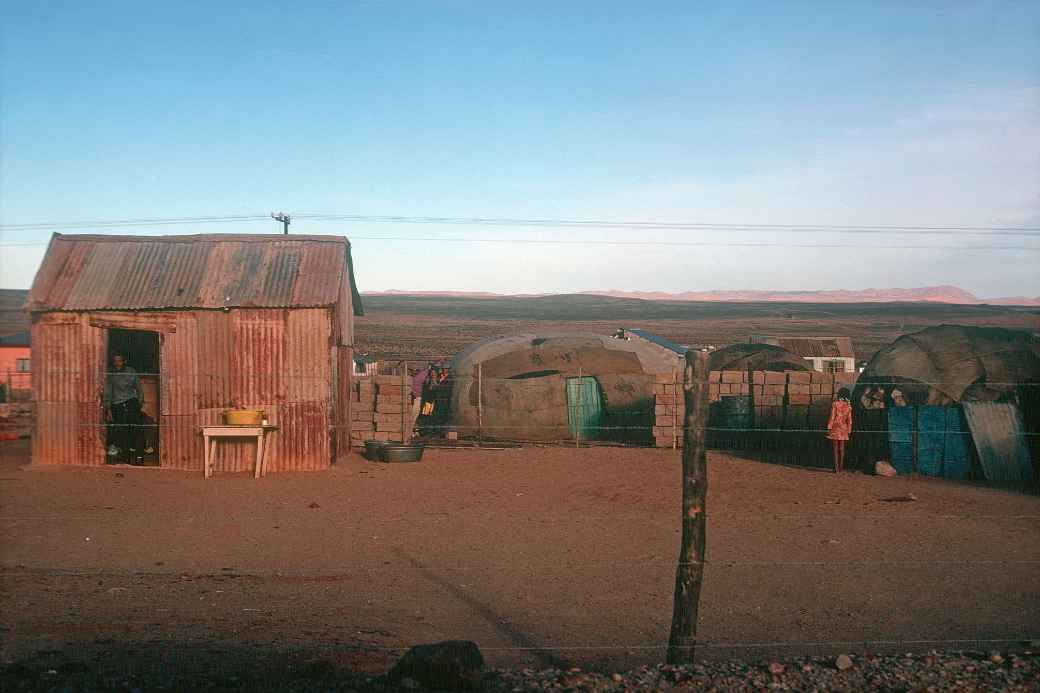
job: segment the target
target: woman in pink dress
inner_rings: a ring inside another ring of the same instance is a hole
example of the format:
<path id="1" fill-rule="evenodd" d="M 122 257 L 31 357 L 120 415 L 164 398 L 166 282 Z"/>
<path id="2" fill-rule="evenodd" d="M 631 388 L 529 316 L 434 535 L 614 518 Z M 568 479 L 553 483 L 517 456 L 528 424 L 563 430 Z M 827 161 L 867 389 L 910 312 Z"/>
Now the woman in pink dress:
<path id="1" fill-rule="evenodd" d="M 849 439 L 852 427 L 852 410 L 850 400 L 851 394 L 848 388 L 842 387 L 837 393 L 833 402 L 830 416 L 827 427 L 827 436 L 832 442 L 834 469 L 836 473 L 842 473 L 844 466 L 846 444 Z"/>

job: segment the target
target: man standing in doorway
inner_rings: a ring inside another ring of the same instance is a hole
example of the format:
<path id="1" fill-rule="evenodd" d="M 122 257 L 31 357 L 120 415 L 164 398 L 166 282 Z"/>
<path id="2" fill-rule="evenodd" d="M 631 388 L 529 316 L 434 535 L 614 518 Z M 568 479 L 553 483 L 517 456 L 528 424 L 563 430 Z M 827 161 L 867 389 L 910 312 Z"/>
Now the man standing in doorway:
<path id="1" fill-rule="evenodd" d="M 123 454 L 129 464 L 137 464 L 141 459 L 138 449 L 143 393 L 137 372 L 125 362 L 123 355 L 114 354 L 112 364 L 112 369 L 106 376 L 103 397 L 106 419 L 109 424 L 108 446 L 108 455 L 114 463 Z"/>

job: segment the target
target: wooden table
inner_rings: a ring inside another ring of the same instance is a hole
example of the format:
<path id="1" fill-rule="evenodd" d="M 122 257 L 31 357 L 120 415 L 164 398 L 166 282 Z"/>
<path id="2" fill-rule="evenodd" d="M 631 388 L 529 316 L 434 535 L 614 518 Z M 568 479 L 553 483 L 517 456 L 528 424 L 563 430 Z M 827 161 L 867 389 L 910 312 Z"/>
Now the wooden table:
<path id="1" fill-rule="evenodd" d="M 265 436 L 267 432 L 277 430 L 277 426 L 240 426 L 219 425 L 215 426 L 202 426 L 205 446 L 204 477 L 208 479 L 212 476 L 212 470 L 216 455 L 217 440 L 224 438 L 255 438 L 257 443 L 254 471 L 254 478 L 259 479 L 265 472 L 264 468 Z"/>

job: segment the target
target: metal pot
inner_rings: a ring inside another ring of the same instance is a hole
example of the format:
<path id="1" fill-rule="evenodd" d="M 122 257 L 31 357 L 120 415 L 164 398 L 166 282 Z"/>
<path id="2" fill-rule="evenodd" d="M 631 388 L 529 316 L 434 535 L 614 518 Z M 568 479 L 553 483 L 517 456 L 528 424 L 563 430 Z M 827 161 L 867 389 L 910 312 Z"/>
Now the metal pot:
<path id="1" fill-rule="evenodd" d="M 370 440 L 364 441 L 364 449 L 363 456 L 370 461 L 379 461 L 381 458 L 381 450 L 387 443 L 386 441 Z"/>
<path id="2" fill-rule="evenodd" d="M 380 450 L 380 459 L 385 462 L 391 463 L 396 462 L 417 462 L 421 460 L 424 448 L 423 444 L 407 444 L 391 443 L 383 446 Z"/>

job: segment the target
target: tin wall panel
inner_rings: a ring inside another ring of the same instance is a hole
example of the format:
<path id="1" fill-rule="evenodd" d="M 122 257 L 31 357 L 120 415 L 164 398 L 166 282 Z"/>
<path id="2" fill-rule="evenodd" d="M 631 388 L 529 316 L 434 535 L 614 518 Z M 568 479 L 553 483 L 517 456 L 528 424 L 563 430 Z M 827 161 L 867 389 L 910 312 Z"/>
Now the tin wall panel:
<path id="1" fill-rule="evenodd" d="M 233 346 L 230 356 L 230 399 L 233 407 L 263 410 L 272 424 L 280 425 L 279 405 L 284 399 L 283 385 L 285 328 L 285 311 L 280 309 L 237 309 L 230 312 L 233 320 Z M 221 453 L 220 468 L 235 471 L 251 470 L 255 453 L 255 444 L 247 441 L 231 441 L 219 444 L 226 447 Z"/>
<path id="2" fill-rule="evenodd" d="M 160 465 L 173 468 L 199 470 L 203 469 L 202 440 L 196 424 L 198 359 L 196 350 L 197 334 L 197 324 L 194 312 L 175 313 L 176 331 L 162 335 L 160 354 L 160 399 L 161 403 L 160 430 Z"/>
<path id="3" fill-rule="evenodd" d="M 325 401 L 330 398 L 331 384 L 331 366 L 329 354 L 331 335 L 331 317 L 329 309 L 299 309 L 286 312 L 286 327 L 285 368 L 286 372 L 285 391 L 286 400 L 291 403 Z"/>
<path id="4" fill-rule="evenodd" d="M 333 392 L 330 347 L 332 328 L 330 311 L 326 309 L 303 309 L 286 312 L 285 400 L 280 412 L 278 439 L 272 450 L 271 468 L 284 471 L 321 469 L 331 464 L 330 431 L 330 404 Z"/>
<path id="5" fill-rule="evenodd" d="M 273 438 L 267 461 L 271 471 L 311 471 L 325 469 L 330 465 L 329 411 L 325 402 L 286 403 L 280 410 L 281 419 L 278 432 Z"/>
<path id="6" fill-rule="evenodd" d="M 234 349 L 232 355 L 232 399 L 236 407 L 248 404 L 276 404 L 284 399 L 283 374 L 285 367 L 284 355 L 285 327 L 284 311 L 279 309 L 242 309 L 234 311 Z"/>
<path id="7" fill-rule="evenodd" d="M 232 370 L 232 354 L 234 350 L 234 319 L 230 312 L 218 311 L 197 311 L 198 330 L 197 353 L 197 362 L 201 365 L 197 381 L 198 387 L 198 408 L 203 409 L 219 409 L 233 407 L 231 378 Z M 216 425 L 215 421 L 205 425 Z"/>
<path id="8" fill-rule="evenodd" d="M 332 433 L 335 451 L 335 458 L 337 462 L 344 462 L 350 452 L 351 400 L 351 382 L 353 370 L 353 350 L 348 347 L 336 347 L 335 356 L 336 367 L 334 375 L 335 398 L 332 404 L 334 428 Z"/>
<path id="9" fill-rule="evenodd" d="M 84 463 L 79 457 L 78 434 L 79 403 L 70 402 L 58 402 L 51 401 L 37 403 L 32 442 L 32 464 L 49 464 L 75 465 Z"/>

